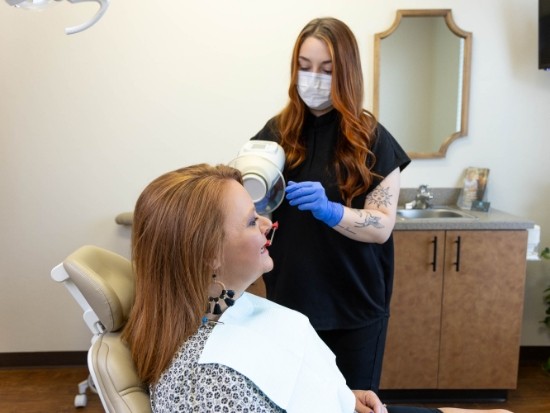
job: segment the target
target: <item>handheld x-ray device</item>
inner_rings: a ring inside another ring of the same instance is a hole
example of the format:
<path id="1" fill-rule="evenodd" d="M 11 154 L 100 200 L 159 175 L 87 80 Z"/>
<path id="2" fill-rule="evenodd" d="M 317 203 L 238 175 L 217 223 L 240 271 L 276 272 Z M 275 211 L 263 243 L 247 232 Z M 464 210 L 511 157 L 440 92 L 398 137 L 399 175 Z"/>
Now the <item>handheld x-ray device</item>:
<path id="1" fill-rule="evenodd" d="M 282 172 L 285 161 L 285 156 L 283 148 L 275 142 L 270 141 L 252 140 L 242 146 L 236 158 L 229 162 L 229 165 L 237 169 L 242 173 L 243 179 L 243 184 L 255 204 L 258 214 L 268 214 L 275 210 L 282 203 L 285 193 L 285 182 Z"/>

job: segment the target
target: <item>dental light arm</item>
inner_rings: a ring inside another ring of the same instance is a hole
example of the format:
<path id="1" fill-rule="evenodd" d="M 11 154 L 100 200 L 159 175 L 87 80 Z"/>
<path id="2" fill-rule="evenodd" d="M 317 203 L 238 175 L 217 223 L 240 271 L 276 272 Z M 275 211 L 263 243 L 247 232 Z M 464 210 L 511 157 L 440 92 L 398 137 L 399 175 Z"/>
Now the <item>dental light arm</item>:
<path id="1" fill-rule="evenodd" d="M 84 23 L 77 26 L 69 27 L 65 29 L 65 34 L 74 34 L 83 31 L 87 29 L 96 23 L 103 15 L 107 9 L 109 5 L 109 0 L 68 0 L 69 2 L 74 3 L 78 3 L 88 1 L 93 1 L 97 2 L 100 6 L 99 10 L 96 13 L 89 21 Z"/>
<path id="2" fill-rule="evenodd" d="M 8 5 L 17 7 L 22 8 L 38 10 L 45 8 L 47 4 L 50 0 L 7 0 L 5 1 L 9 4 Z"/>
<path id="3" fill-rule="evenodd" d="M 67 0 L 71 3 L 79 3 L 87 1 L 93 1 L 99 4 L 100 7 L 96 14 L 88 21 L 82 24 L 75 26 L 66 28 L 65 31 L 66 34 L 73 34 L 78 33 L 87 29 L 96 23 L 103 15 L 107 9 L 109 5 L 109 0 Z M 43 9 L 50 0 L 5 0 L 9 5 L 23 8 L 32 9 Z M 60 1 L 62 0 L 55 0 Z"/>

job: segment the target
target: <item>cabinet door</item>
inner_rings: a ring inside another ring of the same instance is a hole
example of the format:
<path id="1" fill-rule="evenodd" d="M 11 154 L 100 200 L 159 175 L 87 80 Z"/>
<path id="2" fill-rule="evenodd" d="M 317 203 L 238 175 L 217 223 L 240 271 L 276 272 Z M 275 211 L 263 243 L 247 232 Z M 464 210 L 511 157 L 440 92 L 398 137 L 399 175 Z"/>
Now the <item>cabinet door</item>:
<path id="1" fill-rule="evenodd" d="M 408 389 L 437 388 L 440 327 L 440 312 L 441 308 L 444 241 L 444 231 L 397 231 L 393 233 L 395 248 L 395 272 L 394 287 L 390 310 L 390 319 L 386 344 L 380 389 Z"/>
<path id="2" fill-rule="evenodd" d="M 527 231 L 446 231 L 446 256 L 443 295 L 439 382 L 438 387 L 446 389 L 515 389 L 517 379 L 526 261 Z"/>

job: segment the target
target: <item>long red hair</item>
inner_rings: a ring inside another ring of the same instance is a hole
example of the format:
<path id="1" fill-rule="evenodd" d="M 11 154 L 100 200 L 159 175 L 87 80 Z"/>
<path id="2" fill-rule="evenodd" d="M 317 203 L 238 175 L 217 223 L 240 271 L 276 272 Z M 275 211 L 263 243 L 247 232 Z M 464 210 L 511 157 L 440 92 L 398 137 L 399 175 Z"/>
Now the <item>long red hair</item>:
<path id="1" fill-rule="evenodd" d="M 154 180 L 144 189 L 135 206 L 132 233 L 132 257 L 136 279 L 136 297 L 129 319 L 122 334 L 128 343 L 141 380 L 148 384 L 157 382 L 161 374 L 168 366 L 178 349 L 186 339 L 196 332 L 200 325 L 208 302 L 208 288 L 212 279 L 212 264 L 223 248 L 224 196 L 228 181 L 235 180 L 242 183 L 240 171 L 223 165 L 213 166 L 199 164 L 167 173 Z"/>
<path id="2" fill-rule="evenodd" d="M 287 105 L 276 118 L 276 124 L 280 137 L 280 143 L 285 151 L 287 168 L 294 169 L 304 162 L 306 155 L 306 150 L 302 135 L 304 116 L 307 108 L 297 93 L 297 80 L 299 68 L 298 58 L 301 46 L 307 37 L 314 37 L 322 41 L 327 45 L 332 61 L 332 79 L 331 94 L 333 106 L 340 115 L 340 123 L 341 135 L 338 141 L 333 162 L 341 195 L 347 206 L 350 206 L 353 198 L 367 190 L 373 181 L 375 175 L 371 170 L 376 160 L 371 150 L 377 123 L 373 115 L 363 108 L 363 79 L 358 47 L 355 37 L 346 24 L 334 18 L 319 18 L 308 23 L 299 34 L 294 47 L 291 63 L 291 79 L 288 93 L 290 99 Z"/>

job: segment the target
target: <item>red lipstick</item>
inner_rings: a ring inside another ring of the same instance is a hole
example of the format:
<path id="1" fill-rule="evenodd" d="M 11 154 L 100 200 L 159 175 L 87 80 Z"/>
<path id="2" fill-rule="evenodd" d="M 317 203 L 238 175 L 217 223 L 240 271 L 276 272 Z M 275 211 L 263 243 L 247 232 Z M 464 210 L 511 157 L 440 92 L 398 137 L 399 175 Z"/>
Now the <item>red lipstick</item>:
<path id="1" fill-rule="evenodd" d="M 278 222 L 274 222 L 270 230 L 266 235 L 268 238 L 267 242 L 266 242 L 265 246 L 268 247 L 272 245 L 274 239 L 275 233 L 279 226 Z"/>

